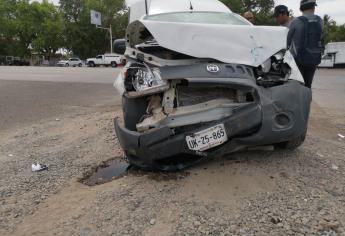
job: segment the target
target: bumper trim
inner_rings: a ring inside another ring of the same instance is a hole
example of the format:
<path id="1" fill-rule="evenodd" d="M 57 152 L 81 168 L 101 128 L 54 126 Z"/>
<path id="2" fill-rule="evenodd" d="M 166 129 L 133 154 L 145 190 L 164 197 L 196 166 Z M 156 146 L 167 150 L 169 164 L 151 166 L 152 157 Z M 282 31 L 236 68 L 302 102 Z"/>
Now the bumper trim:
<path id="1" fill-rule="evenodd" d="M 261 108 L 259 104 L 250 104 L 250 105 L 237 109 L 232 116 L 214 121 L 194 130 L 178 134 L 174 134 L 174 130 L 166 126 L 159 128 L 153 129 L 143 134 L 126 129 L 122 124 L 120 124 L 119 118 L 115 118 L 114 123 L 116 132 L 121 145 L 128 155 L 132 155 L 144 160 L 144 162 L 151 163 L 155 161 L 177 155 L 182 154 L 200 155 L 201 154 L 189 149 L 185 140 L 186 136 L 199 131 L 213 126 L 216 124 L 223 123 L 230 141 L 234 137 L 235 137 L 249 131 L 256 127 L 260 126 L 262 118 Z M 219 155 L 219 151 L 224 152 L 227 148 L 228 142 L 218 147 L 202 153 L 205 156 L 209 157 L 215 155 Z"/>

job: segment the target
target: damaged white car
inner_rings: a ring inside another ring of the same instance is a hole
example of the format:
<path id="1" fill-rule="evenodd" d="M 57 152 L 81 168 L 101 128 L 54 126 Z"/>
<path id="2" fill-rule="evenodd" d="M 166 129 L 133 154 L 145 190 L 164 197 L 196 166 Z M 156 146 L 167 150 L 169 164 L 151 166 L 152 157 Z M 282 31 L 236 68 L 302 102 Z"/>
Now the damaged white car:
<path id="1" fill-rule="evenodd" d="M 125 55 L 128 62 L 122 74 L 115 82 L 115 87 L 123 89 L 123 102 L 124 124 L 115 118 L 115 127 L 118 139 L 130 163 L 139 167 L 163 170 L 174 170 L 184 168 L 208 158 L 225 155 L 250 146 L 272 145 L 293 150 L 302 144 L 306 136 L 311 100 L 311 91 L 302 84 L 303 80 L 292 57 L 286 48 L 287 29 L 282 27 L 254 26 L 239 15 L 235 14 L 219 1 L 215 0 L 138 0 L 129 5 L 130 13 L 130 22 L 127 29 Z"/>

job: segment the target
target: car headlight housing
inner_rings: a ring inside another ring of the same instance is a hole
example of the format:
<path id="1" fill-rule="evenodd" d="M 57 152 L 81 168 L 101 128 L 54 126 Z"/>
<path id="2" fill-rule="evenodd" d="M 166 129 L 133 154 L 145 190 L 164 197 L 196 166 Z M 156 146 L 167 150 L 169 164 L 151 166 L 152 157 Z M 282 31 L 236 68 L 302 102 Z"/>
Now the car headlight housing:
<path id="1" fill-rule="evenodd" d="M 124 72 L 123 76 L 124 80 L 124 87 L 127 93 L 127 96 L 132 97 L 137 97 L 144 96 L 161 92 L 168 90 L 171 87 L 168 81 L 162 79 L 160 69 L 155 67 L 150 67 L 144 63 L 134 63 L 127 68 Z"/>
<path id="2" fill-rule="evenodd" d="M 145 67 L 139 67 L 136 73 L 134 77 L 133 75 L 132 82 L 133 86 L 136 91 L 144 91 L 151 90 L 151 89 L 167 85 L 167 82 L 161 79 L 160 70 L 157 68 L 151 68 L 145 65 Z"/>
<path id="3" fill-rule="evenodd" d="M 268 59 L 256 69 L 257 78 L 257 82 L 259 85 L 268 86 L 273 86 L 278 85 L 284 83 L 289 80 L 291 74 L 291 70 L 290 66 L 286 63 L 284 62 L 285 50 L 279 52 L 272 56 Z"/>

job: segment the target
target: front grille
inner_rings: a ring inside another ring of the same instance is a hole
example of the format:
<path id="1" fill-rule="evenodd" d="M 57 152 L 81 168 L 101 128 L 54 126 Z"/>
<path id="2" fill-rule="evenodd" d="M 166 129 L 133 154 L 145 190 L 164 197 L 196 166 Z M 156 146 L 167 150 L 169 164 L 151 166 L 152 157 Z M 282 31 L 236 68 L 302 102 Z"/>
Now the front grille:
<path id="1" fill-rule="evenodd" d="M 217 99 L 228 99 L 234 102 L 237 102 L 236 91 L 236 90 L 230 88 L 222 87 L 202 87 L 196 86 L 198 87 L 190 86 L 177 86 L 177 97 L 178 105 L 181 106 L 189 106 L 198 104 L 206 102 Z"/>

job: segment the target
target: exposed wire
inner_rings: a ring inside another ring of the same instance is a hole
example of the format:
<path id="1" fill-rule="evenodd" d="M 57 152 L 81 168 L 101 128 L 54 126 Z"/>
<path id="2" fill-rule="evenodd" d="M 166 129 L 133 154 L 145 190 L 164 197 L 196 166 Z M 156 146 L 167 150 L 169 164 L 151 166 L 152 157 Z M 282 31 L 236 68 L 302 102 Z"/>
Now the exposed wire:
<path id="1" fill-rule="evenodd" d="M 193 11 L 194 10 L 191 0 L 190 3 L 190 10 Z"/>

